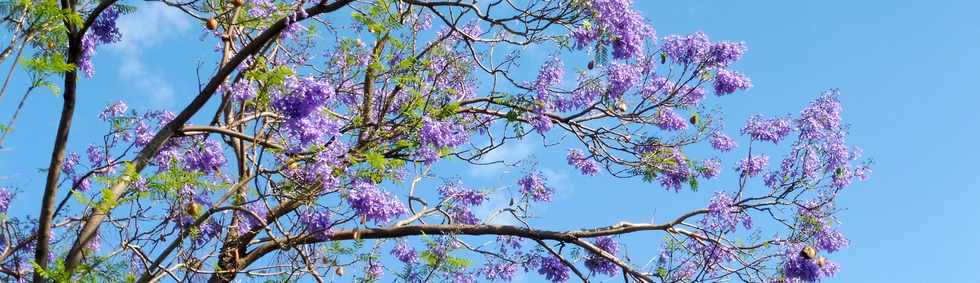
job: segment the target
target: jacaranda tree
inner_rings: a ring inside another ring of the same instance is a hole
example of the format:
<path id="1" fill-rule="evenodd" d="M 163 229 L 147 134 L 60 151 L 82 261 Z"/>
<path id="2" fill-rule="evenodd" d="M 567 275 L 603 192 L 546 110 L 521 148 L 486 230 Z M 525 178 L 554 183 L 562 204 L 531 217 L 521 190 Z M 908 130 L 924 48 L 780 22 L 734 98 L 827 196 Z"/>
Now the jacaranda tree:
<path id="1" fill-rule="evenodd" d="M 660 36 L 631 0 L 436 1 L 432 0 L 197 0 L 160 2 L 201 24 L 205 41 L 216 42 L 214 61 L 201 63 L 199 93 L 182 95 L 176 113 L 164 110 L 133 111 L 122 101 L 108 105 L 98 117 L 74 117 L 79 83 L 95 74 L 97 49 L 126 39 L 116 22 L 142 7 L 140 3 L 111 0 L 11 0 L 0 9 L 9 39 L 0 56 L 31 76 L 22 101 L 40 86 L 53 89 L 64 99 L 58 125 L 41 200 L 16 198 L 14 192 L 41 188 L 5 188 L 0 194 L 0 207 L 5 213 L 13 200 L 39 214 L 3 218 L 0 269 L 8 281 L 68 281 L 378 281 L 439 282 L 509 281 L 520 275 L 554 281 L 699 282 L 703 281 L 814 282 L 838 272 L 833 253 L 849 244 L 837 228 L 835 201 L 848 185 L 869 175 L 869 164 L 847 143 L 837 90 L 813 91 L 815 99 L 795 116 L 758 115 L 728 126 L 711 103 L 737 98 L 753 84 L 733 67 L 747 49 L 743 42 L 713 41 L 704 33 Z M 535 217 L 531 210 L 557 200 L 545 174 L 531 163 L 505 164 L 523 173 L 500 189 L 474 186 L 448 168 L 467 165 L 499 170 L 499 164 L 483 158 L 521 139 L 547 144 L 539 155 L 561 155 L 576 172 L 596 178 L 640 179 L 684 197 L 727 167 L 737 183 L 699 189 L 717 190 L 709 202 L 653 223 L 619 223 L 558 229 L 541 229 L 548 219 Z M 650 239 L 653 258 L 633 258 L 619 239 L 637 233 Z M 106 124 L 104 133 L 70 132 L 75 118 Z M 490 194 L 503 192 L 512 196 L 509 202 L 482 214 Z M 69 137 L 92 144 L 86 148 L 69 148 Z M 12 119 L 2 130 L 3 136 L 18 133 Z"/>

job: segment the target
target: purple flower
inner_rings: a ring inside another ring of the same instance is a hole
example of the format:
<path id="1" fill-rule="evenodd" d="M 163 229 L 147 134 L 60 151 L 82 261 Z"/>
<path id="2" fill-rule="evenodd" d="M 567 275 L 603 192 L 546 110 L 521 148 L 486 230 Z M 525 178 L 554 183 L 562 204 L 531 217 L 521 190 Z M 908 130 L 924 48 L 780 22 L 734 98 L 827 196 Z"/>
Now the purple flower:
<path id="1" fill-rule="evenodd" d="M 701 172 L 703 177 L 708 179 L 712 179 L 720 173 L 721 169 L 721 165 L 720 161 L 716 158 L 712 158 L 710 159 L 706 159 L 702 161 L 701 168 Z"/>
<path id="2" fill-rule="evenodd" d="M 4 187 L 0 187 L 0 213 L 5 213 L 9 210 L 10 203 L 13 197 L 13 193 L 8 190 L 8 189 Z"/>
<path id="3" fill-rule="evenodd" d="M 411 264 L 418 263 L 419 259 L 415 250 L 405 240 L 400 240 L 393 248 L 390 253 L 394 256 L 399 260 L 405 263 Z"/>
<path id="4" fill-rule="evenodd" d="M 217 172 L 227 161 L 218 142 L 214 140 L 209 139 L 202 142 L 196 142 L 186 153 L 183 157 L 184 165 L 184 169 L 191 171 L 199 171 L 205 173 L 210 173 Z"/>
<path id="5" fill-rule="evenodd" d="M 643 43 L 646 38 L 655 38 L 655 33 L 652 27 L 646 24 L 643 18 L 639 13 L 632 9 L 632 0 L 593 0 L 590 4 L 595 13 L 596 25 L 611 34 L 613 50 L 613 57 L 616 59 L 628 59 L 640 54 L 643 48 Z M 584 34 L 573 32 L 573 35 L 578 42 L 577 46 L 583 46 L 597 36 L 588 36 Z"/>
<path id="6" fill-rule="evenodd" d="M 676 149 L 672 148 L 660 157 L 665 162 L 659 163 L 657 169 L 661 172 L 657 177 L 661 184 L 663 186 L 667 189 L 673 188 L 675 191 L 679 191 L 683 183 L 689 180 L 691 173 L 689 169 L 687 159 Z"/>
<path id="7" fill-rule="evenodd" d="M 238 226 L 239 235 L 243 235 L 255 229 L 264 225 L 265 219 L 268 214 L 268 210 L 262 202 L 256 201 L 242 207 L 252 213 L 247 213 L 238 211 L 236 213 L 240 219 Z M 256 218 L 257 215 L 260 218 Z"/>
<path id="8" fill-rule="evenodd" d="M 367 272 L 367 276 L 372 279 L 380 279 L 383 274 L 384 270 L 383 266 L 379 263 L 373 260 L 371 260 L 368 264 Z"/>
<path id="9" fill-rule="evenodd" d="M 697 32 L 683 37 L 676 35 L 669 36 L 664 39 L 665 43 L 661 47 L 661 51 L 667 54 L 672 61 L 678 64 L 702 64 L 706 67 L 712 68 L 717 67 L 725 67 L 740 59 L 746 49 L 745 44 L 741 42 L 725 42 L 711 43 L 707 35 L 701 32 Z"/>
<path id="10" fill-rule="evenodd" d="M 487 198 L 486 194 L 479 191 L 464 188 L 459 181 L 450 181 L 442 185 L 438 190 L 443 199 L 456 201 L 463 206 L 477 206 L 482 204 Z"/>
<path id="11" fill-rule="evenodd" d="M 564 75 L 564 67 L 562 61 L 556 56 L 546 62 L 540 69 L 536 80 L 534 83 L 534 89 L 538 95 L 538 99 L 545 99 L 549 94 L 549 88 L 561 82 L 561 80 Z"/>
<path id="12" fill-rule="evenodd" d="M 454 147 L 462 144 L 466 142 L 468 138 L 465 130 L 462 125 L 453 121 L 438 121 L 428 117 L 424 117 L 422 127 L 419 133 L 420 138 L 422 143 L 434 146 L 437 148 L 450 147 Z"/>
<path id="13" fill-rule="evenodd" d="M 816 242 L 817 247 L 828 252 L 835 252 L 849 245 L 849 241 L 843 234 L 836 230 L 830 227 L 825 225 L 815 234 Z"/>
<path id="14" fill-rule="evenodd" d="M 256 89 L 250 80 L 243 79 L 236 82 L 229 87 L 223 85 L 222 87 L 234 100 L 241 101 L 245 101 L 254 98 L 257 94 Z"/>
<path id="15" fill-rule="evenodd" d="M 733 139 L 722 132 L 716 130 L 712 135 L 710 142 L 713 148 L 720 151 L 724 152 L 728 152 L 737 147 L 737 143 Z"/>
<path id="16" fill-rule="evenodd" d="M 608 91 L 610 98 L 614 100 L 617 99 L 623 95 L 639 81 L 641 74 L 641 67 L 629 64 L 613 63 L 607 70 L 607 75 L 609 83 L 609 91 Z"/>
<path id="17" fill-rule="evenodd" d="M 842 108 L 838 99 L 838 93 L 835 91 L 829 91 L 808 105 L 801 113 L 800 118 L 795 121 L 797 126 L 800 130 L 800 138 L 808 140 L 817 140 L 836 135 L 841 127 L 841 116 Z"/>
<path id="18" fill-rule="evenodd" d="M 295 152 L 301 152 L 308 149 L 311 145 L 322 145 L 332 138 L 340 135 L 340 129 L 343 125 L 339 122 L 328 118 L 324 115 L 320 113 L 313 113 L 303 118 L 287 120 L 283 123 L 286 135 L 290 137 L 295 143 L 291 144 L 289 150 Z"/>
<path id="19" fill-rule="evenodd" d="M 714 86 L 717 97 L 718 96 L 734 93 L 738 89 L 745 90 L 752 87 L 751 80 L 740 73 L 723 69 L 719 69 L 715 77 Z"/>
<path id="20" fill-rule="evenodd" d="M 545 112 L 545 111 L 539 108 L 540 109 L 536 109 L 532 112 L 533 116 L 530 117 L 530 123 L 535 129 L 538 133 L 543 135 L 549 131 L 553 126 L 552 120 Z"/>
<path id="21" fill-rule="evenodd" d="M 581 150 L 575 149 L 570 149 L 566 155 L 567 163 L 579 169 L 583 175 L 594 176 L 598 173 L 598 167 L 596 163 L 585 156 Z"/>
<path id="22" fill-rule="evenodd" d="M 74 152 L 72 152 L 67 155 L 62 166 L 62 172 L 68 175 L 74 175 L 76 172 L 76 168 L 80 161 L 80 158 L 78 154 Z"/>
<path id="23" fill-rule="evenodd" d="M 334 90 L 329 81 L 325 79 L 306 77 L 298 79 L 294 77 L 288 77 L 285 82 L 285 87 L 289 92 L 278 92 L 273 96 L 272 105 L 289 120 L 294 119 L 302 119 L 314 112 L 327 103 L 334 96 Z"/>
<path id="24" fill-rule="evenodd" d="M 554 256 L 550 256 L 546 257 L 542 257 L 538 271 L 538 273 L 544 276 L 549 280 L 553 282 L 566 282 L 569 278 L 569 268 L 558 258 Z"/>
<path id="25" fill-rule="evenodd" d="M 317 239 L 324 240 L 328 239 L 332 233 L 331 230 L 333 224 L 330 219 L 331 215 L 327 209 L 322 211 L 313 211 L 301 213 L 299 217 L 299 222 L 303 225 L 305 232 L 314 235 Z"/>
<path id="26" fill-rule="evenodd" d="M 78 69 L 82 71 L 86 76 L 86 77 L 90 78 L 94 76 L 94 67 L 92 63 L 92 58 L 96 52 L 96 40 L 91 34 L 87 34 L 81 39 L 82 51 L 79 60 Z"/>
<path id="27" fill-rule="evenodd" d="M 788 279 L 799 280 L 805 282 L 816 282 L 820 280 L 823 275 L 821 268 L 817 263 L 816 259 L 809 259 L 801 256 L 802 245 L 797 244 L 795 245 L 790 245 L 784 254 L 784 262 L 782 267 L 784 276 Z M 832 270 L 836 271 L 836 267 Z"/>
<path id="28" fill-rule="evenodd" d="M 88 160 L 92 165 L 93 167 L 97 167 L 105 164 L 103 163 L 107 162 L 107 157 L 100 147 L 94 144 L 90 144 L 87 148 L 87 154 Z"/>
<path id="29" fill-rule="evenodd" d="M 452 220 L 458 224 L 475 225 L 481 222 L 479 218 L 469 209 L 463 206 L 454 206 L 446 210 Z"/>
<path id="30" fill-rule="evenodd" d="M 545 184 L 544 177 L 539 173 L 530 173 L 518 180 L 518 183 L 522 194 L 530 196 L 534 201 L 545 202 L 550 201 L 554 190 Z"/>
<path id="31" fill-rule="evenodd" d="M 99 115 L 99 118 L 104 121 L 107 121 L 111 119 L 120 117 L 125 114 L 128 108 L 125 102 L 121 101 L 117 101 L 113 103 L 108 105 L 107 105 Z"/>
<path id="32" fill-rule="evenodd" d="M 495 262 L 487 262 L 481 269 L 479 273 L 483 274 L 485 279 L 489 281 L 494 281 L 498 279 L 505 281 L 512 281 L 517 271 L 518 266 L 516 263 L 504 262 L 497 263 Z"/>
<path id="33" fill-rule="evenodd" d="M 792 130 L 791 124 L 789 118 L 765 118 L 759 115 L 751 116 L 744 126 L 741 130 L 742 135 L 749 135 L 753 140 L 764 141 L 769 141 L 775 144 L 777 143 L 789 134 Z"/>
<path id="34" fill-rule="evenodd" d="M 590 253 L 590 254 L 584 263 L 587 268 L 593 272 L 605 274 L 611 276 L 615 275 L 619 268 L 615 263 L 598 254 Z M 618 252 L 618 244 L 610 236 L 603 236 L 596 238 L 595 246 L 608 253 L 614 255 Z"/>
<path id="35" fill-rule="evenodd" d="M 121 39 L 121 34 L 117 24 L 117 20 L 120 15 L 120 11 L 114 7 L 110 7 L 104 10 L 95 20 L 89 30 L 98 43 L 105 44 L 117 42 Z"/>
<path id="36" fill-rule="evenodd" d="M 362 180 L 354 180 L 351 185 L 352 187 L 349 191 L 348 198 L 348 202 L 355 211 L 359 215 L 377 223 L 387 222 L 407 212 L 404 205 L 395 197 L 388 192 L 383 191 L 373 184 Z"/>
<path id="37" fill-rule="evenodd" d="M 661 46 L 661 51 L 665 53 L 674 62 L 680 64 L 690 64 L 697 63 L 705 57 L 711 47 L 710 39 L 703 32 L 697 32 L 683 37 L 676 35 L 671 35 L 664 38 L 664 42 Z"/>
<path id="38" fill-rule="evenodd" d="M 745 176 L 754 177 L 767 167 L 769 158 L 767 155 L 755 155 L 744 159 L 739 162 L 739 169 L 742 175 Z"/>
<path id="39" fill-rule="evenodd" d="M 660 128 L 664 130 L 671 131 L 679 130 L 687 128 L 687 124 L 685 120 L 680 115 L 675 112 L 673 108 L 668 107 L 664 107 L 659 109 L 654 117 L 654 123 Z"/>
<path id="40" fill-rule="evenodd" d="M 726 67 L 740 59 L 746 50 L 745 42 L 735 42 L 721 41 L 713 44 L 708 51 L 707 66 L 712 67 Z"/>
<path id="41" fill-rule="evenodd" d="M 737 229 L 737 225 L 740 221 L 747 229 L 751 228 L 751 220 L 747 214 L 740 213 L 740 209 L 732 198 L 726 192 L 716 192 L 710 201 L 708 207 L 708 213 L 702 218 L 701 223 L 706 230 L 724 233 L 733 232 Z"/>

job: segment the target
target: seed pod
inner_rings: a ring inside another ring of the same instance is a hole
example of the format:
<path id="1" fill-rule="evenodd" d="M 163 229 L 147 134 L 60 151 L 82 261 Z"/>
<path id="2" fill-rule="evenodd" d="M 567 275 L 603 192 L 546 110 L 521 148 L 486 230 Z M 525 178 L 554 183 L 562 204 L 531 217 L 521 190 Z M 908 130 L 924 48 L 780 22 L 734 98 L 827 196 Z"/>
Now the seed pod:
<path id="1" fill-rule="evenodd" d="M 358 230 L 354 230 L 353 233 L 353 238 L 355 241 L 359 241 L 360 239 L 360 231 Z"/>
<path id="2" fill-rule="evenodd" d="M 594 68 L 595 61 L 593 60 L 594 61 L 590 61 L 587 66 L 588 69 L 591 70 Z"/>
<path id="3" fill-rule="evenodd" d="M 816 258 L 817 253 L 816 249 L 810 246 L 806 246 L 801 250 L 800 255 L 806 259 L 812 259 Z"/>
<path id="4" fill-rule="evenodd" d="M 188 215 L 195 216 L 199 215 L 201 211 L 201 206 L 195 202 L 192 201 L 186 208 L 186 211 Z"/>
<path id="5" fill-rule="evenodd" d="M 827 261 L 825 257 L 819 257 L 821 258 L 817 259 L 816 264 L 820 267 L 824 267 L 825 264 L 826 266 Z"/>
<path id="6" fill-rule="evenodd" d="M 689 120 L 689 122 L 693 125 L 697 125 L 698 121 L 698 116 L 696 115 L 692 115 Z"/>
<path id="7" fill-rule="evenodd" d="M 361 215 L 360 218 L 360 224 L 362 225 L 366 224 L 367 219 L 366 215 Z"/>
<path id="8" fill-rule="evenodd" d="M 218 26 L 218 23 L 216 19 L 215 18 L 211 18 L 207 20 L 206 24 L 206 28 L 209 30 L 216 30 Z"/>
<path id="9" fill-rule="evenodd" d="M 335 269 L 335 274 L 338 276 L 342 276 L 344 275 L 344 271 L 343 267 L 337 266 Z"/>
<path id="10" fill-rule="evenodd" d="M 232 3 L 233 6 L 235 7 L 239 7 L 243 5 L 244 4 L 244 0 L 233 0 Z"/>
<path id="11" fill-rule="evenodd" d="M 617 107 L 620 112 L 625 112 L 628 110 L 628 106 L 626 102 L 623 100 L 619 100 L 617 103 Z"/>

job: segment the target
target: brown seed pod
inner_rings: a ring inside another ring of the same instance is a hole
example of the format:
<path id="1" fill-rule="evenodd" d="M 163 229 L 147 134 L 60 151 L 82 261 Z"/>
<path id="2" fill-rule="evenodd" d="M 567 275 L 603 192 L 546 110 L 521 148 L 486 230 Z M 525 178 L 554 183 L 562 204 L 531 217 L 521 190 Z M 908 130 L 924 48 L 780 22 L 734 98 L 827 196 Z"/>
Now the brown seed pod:
<path id="1" fill-rule="evenodd" d="M 212 30 L 213 30 L 217 29 L 218 25 L 217 19 L 211 18 L 207 20 L 206 25 L 207 29 Z"/>
<path id="2" fill-rule="evenodd" d="M 692 115 L 689 120 L 689 121 L 692 125 L 696 125 L 698 122 L 698 116 L 696 115 Z"/>
<path id="3" fill-rule="evenodd" d="M 343 276 L 344 274 L 344 268 L 339 266 L 335 268 L 335 274 L 338 276 Z"/>
<path id="4" fill-rule="evenodd" d="M 827 261 L 825 257 L 819 257 L 821 258 L 817 259 L 816 264 L 820 267 L 824 267 L 825 264 L 826 266 Z"/>
<path id="5" fill-rule="evenodd" d="M 625 112 L 628 110 L 628 106 L 626 102 L 623 100 L 619 100 L 616 105 L 619 111 L 621 112 Z"/>
<path id="6" fill-rule="evenodd" d="M 199 215 L 201 211 L 201 206 L 195 202 L 192 201 L 186 208 L 186 211 L 188 215 L 195 216 Z"/>
<path id="7" fill-rule="evenodd" d="M 361 237 L 360 232 L 359 230 L 354 230 L 353 233 L 352 237 L 355 241 L 359 241 Z"/>
<path id="8" fill-rule="evenodd" d="M 801 250 L 800 255 L 806 259 L 812 259 L 816 258 L 817 253 L 816 249 L 810 246 L 806 246 Z"/>
<path id="9" fill-rule="evenodd" d="M 243 5 L 244 4 L 244 0 L 232 0 L 232 5 L 235 7 L 239 7 Z"/>
<path id="10" fill-rule="evenodd" d="M 594 67 L 595 62 L 594 60 L 592 61 L 590 61 L 587 66 L 589 70 L 592 70 L 595 66 Z"/>

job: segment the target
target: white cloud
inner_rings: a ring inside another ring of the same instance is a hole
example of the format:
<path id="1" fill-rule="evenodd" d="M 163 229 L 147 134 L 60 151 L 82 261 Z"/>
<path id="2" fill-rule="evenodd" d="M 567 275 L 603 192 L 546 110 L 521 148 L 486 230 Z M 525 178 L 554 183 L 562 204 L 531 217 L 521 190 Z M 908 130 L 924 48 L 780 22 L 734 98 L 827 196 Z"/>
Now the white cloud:
<path id="1" fill-rule="evenodd" d="M 122 35 L 121 42 L 112 45 L 112 50 L 120 54 L 121 61 L 119 69 L 119 76 L 122 81 L 132 82 L 136 89 L 149 96 L 149 102 L 156 107 L 170 107 L 174 105 L 175 92 L 172 86 L 161 76 L 156 72 L 147 69 L 142 60 L 144 54 L 143 50 L 153 47 L 171 38 L 177 38 L 191 27 L 191 23 L 187 16 L 176 8 L 167 6 L 158 2 L 146 2 L 146 4 L 139 7 L 136 12 L 120 17 L 118 24 Z"/>

